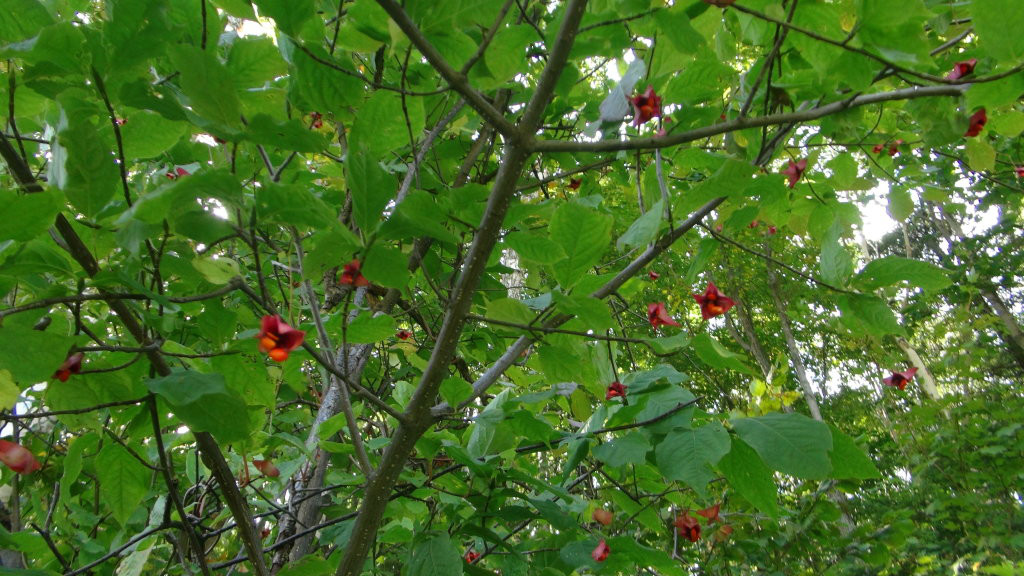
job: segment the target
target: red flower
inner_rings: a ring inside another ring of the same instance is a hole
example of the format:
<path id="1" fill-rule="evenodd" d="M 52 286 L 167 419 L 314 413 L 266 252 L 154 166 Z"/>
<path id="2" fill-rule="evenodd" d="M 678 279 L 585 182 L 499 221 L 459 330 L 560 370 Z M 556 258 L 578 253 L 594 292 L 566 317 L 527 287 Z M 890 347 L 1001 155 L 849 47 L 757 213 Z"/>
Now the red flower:
<path id="1" fill-rule="evenodd" d="M 115 118 L 115 122 L 118 126 L 122 126 L 126 124 L 127 120 L 122 118 Z"/>
<path id="2" fill-rule="evenodd" d="M 677 327 L 681 325 L 671 318 L 668 314 L 664 303 L 659 302 L 657 303 L 648 303 L 648 316 L 651 326 L 656 329 L 663 325 L 675 326 Z"/>
<path id="3" fill-rule="evenodd" d="M 361 263 L 358 259 L 354 259 L 344 266 L 339 281 L 340 284 L 358 287 L 369 286 L 369 281 L 360 273 Z"/>
<path id="4" fill-rule="evenodd" d="M 749 225 L 748 223 L 748 228 L 752 229 L 757 228 L 760 224 L 759 220 L 755 219 Z"/>
<path id="5" fill-rule="evenodd" d="M 1016 168 L 1015 166 L 1015 171 L 1018 178 L 1024 178 L 1024 166 L 1017 166 Z"/>
<path id="6" fill-rule="evenodd" d="M 468 549 L 464 555 L 464 559 L 467 564 L 471 564 L 480 557 L 480 554 L 475 552 L 471 549 Z"/>
<path id="7" fill-rule="evenodd" d="M 659 277 L 660 279 L 660 274 L 655 271 L 652 270 L 648 272 L 648 275 L 649 279 L 653 281 L 658 279 Z"/>
<path id="8" fill-rule="evenodd" d="M 768 228 L 768 235 L 772 235 L 776 234 L 777 230 L 776 226 L 772 225 L 771 224 Z"/>
<path id="9" fill-rule="evenodd" d="M 699 521 L 687 513 L 677 516 L 674 522 L 676 528 L 679 535 L 687 539 L 691 542 L 696 542 L 699 540 L 701 531 Z"/>
<path id="10" fill-rule="evenodd" d="M 18 444 L 4 440 L 0 440 L 0 462 L 2 462 L 15 472 L 19 474 L 28 474 L 41 468 L 40 464 L 29 450 Z"/>
<path id="11" fill-rule="evenodd" d="M 611 551 L 605 540 L 602 539 L 592 552 L 592 558 L 597 562 L 601 562 L 605 561 Z"/>
<path id="12" fill-rule="evenodd" d="M 896 387 L 900 390 L 904 390 L 907 384 L 915 375 L 918 369 L 915 367 L 903 372 L 893 372 L 892 375 L 883 379 L 885 385 Z"/>
<path id="13" fill-rule="evenodd" d="M 717 521 L 719 517 L 720 504 L 716 504 L 712 506 L 698 511 L 697 510 L 696 514 L 703 517 L 707 519 L 709 524 Z"/>
<path id="14" fill-rule="evenodd" d="M 661 98 L 654 91 L 652 86 L 648 86 L 645 92 L 634 96 L 630 98 L 634 111 L 633 125 L 637 127 L 655 117 L 661 117 L 662 113 L 661 106 Z"/>
<path id="15" fill-rule="evenodd" d="M 176 166 L 173 171 L 169 171 L 165 174 L 168 179 L 174 180 L 182 176 L 186 176 L 191 174 L 186 170 L 180 166 Z"/>
<path id="16" fill-rule="evenodd" d="M 580 179 L 570 179 L 569 183 L 568 188 L 572 190 L 576 190 L 580 188 L 582 181 L 581 177 Z"/>
<path id="17" fill-rule="evenodd" d="M 404 330 L 399 330 L 396 334 L 397 338 L 404 341 L 409 339 L 412 335 L 412 333 L 408 331 L 403 329 Z"/>
<path id="18" fill-rule="evenodd" d="M 610 525 L 613 521 L 614 515 L 613 513 L 602 508 L 597 508 L 599 509 L 594 510 L 592 514 L 593 519 L 603 525 L 606 526 Z"/>
<path id="19" fill-rule="evenodd" d="M 253 466 L 266 477 L 280 477 L 280 472 L 271 460 L 254 460 L 252 462 Z"/>
<path id="20" fill-rule="evenodd" d="M 986 110 L 983 106 L 971 116 L 969 120 L 969 127 L 964 135 L 968 137 L 973 137 L 979 135 L 987 121 L 987 115 Z"/>
<path id="21" fill-rule="evenodd" d="M 891 157 L 897 155 L 899 151 L 897 148 L 905 142 L 902 139 L 898 139 L 889 146 L 888 153 Z"/>
<path id="22" fill-rule="evenodd" d="M 72 374 L 79 374 L 81 371 L 84 355 L 81 351 L 70 355 L 66 359 L 55 372 L 52 377 L 57 379 L 62 382 L 66 382 Z"/>
<path id="23" fill-rule="evenodd" d="M 702 318 L 706 320 L 725 313 L 737 303 L 730 298 L 722 294 L 712 282 L 709 283 L 703 295 L 695 294 L 692 295 L 701 308 Z"/>
<path id="24" fill-rule="evenodd" d="M 872 149 L 873 153 L 877 154 L 881 153 L 884 148 L 884 144 L 876 144 Z"/>
<path id="25" fill-rule="evenodd" d="M 802 178 L 807 166 L 807 159 L 802 159 L 796 162 L 790 160 L 788 166 L 782 173 L 787 176 L 789 188 L 793 188 L 797 182 Z"/>
<path id="26" fill-rule="evenodd" d="M 312 128 L 316 129 L 320 129 L 323 125 L 322 116 L 319 112 L 312 112 L 310 116 L 311 120 L 311 124 Z"/>
<path id="27" fill-rule="evenodd" d="M 261 318 L 261 330 L 257 337 L 259 341 L 259 350 L 267 355 L 276 362 L 284 362 L 288 357 L 290 352 L 302 344 L 305 332 L 301 330 L 296 330 L 287 324 L 277 315 L 272 316 L 268 315 Z"/>
<path id="28" fill-rule="evenodd" d="M 621 397 L 625 398 L 627 393 L 624 385 L 617 381 L 616 381 L 608 385 L 606 395 L 606 401 L 616 397 Z"/>
<path id="29" fill-rule="evenodd" d="M 946 78 L 948 80 L 958 80 L 973 73 L 978 59 L 972 58 L 968 60 L 955 63 L 953 68 Z"/>

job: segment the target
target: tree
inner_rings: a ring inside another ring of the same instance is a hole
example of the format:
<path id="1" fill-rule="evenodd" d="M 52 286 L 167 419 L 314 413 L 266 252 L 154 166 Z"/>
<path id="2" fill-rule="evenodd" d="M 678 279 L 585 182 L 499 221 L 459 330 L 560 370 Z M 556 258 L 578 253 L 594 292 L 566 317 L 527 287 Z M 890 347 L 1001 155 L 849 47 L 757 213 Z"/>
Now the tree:
<path id="1" fill-rule="evenodd" d="M 749 569 L 813 573 L 910 570 L 909 553 L 937 572 L 968 561 L 1004 570 L 1021 561 L 1021 541 L 998 541 L 1022 528 L 1012 485 L 1021 468 L 1020 426 L 1011 422 L 1020 398 L 1019 181 L 1024 18 L 1013 1 L 602 0 L 475 2 L 168 0 L 17 0 L 0 22 L 7 124 L 0 137 L 6 216 L 0 231 L 0 380 L 7 425 L 0 453 L 13 494 L 4 510 L 3 564 L 33 574 L 129 573 L 408 574 L 730 573 Z M 901 229 L 871 247 L 862 208 L 883 196 Z M 934 463 L 957 463 L 956 496 L 934 502 L 948 475 Z M 964 226 L 997 208 L 998 223 Z M 941 523 L 925 538 L 906 536 L 931 522 Z"/>

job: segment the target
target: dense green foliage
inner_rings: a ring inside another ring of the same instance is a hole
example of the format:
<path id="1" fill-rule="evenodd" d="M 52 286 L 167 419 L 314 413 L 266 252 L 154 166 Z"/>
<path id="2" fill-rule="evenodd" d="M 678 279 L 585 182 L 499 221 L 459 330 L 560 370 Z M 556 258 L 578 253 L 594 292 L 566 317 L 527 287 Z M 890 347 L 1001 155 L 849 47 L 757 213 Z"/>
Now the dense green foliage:
<path id="1" fill-rule="evenodd" d="M 1024 14 L 1017 0 L 405 0 L 6 0 L 0 15 L 0 196 L 0 417 L 3 421 L 0 574 L 458 575 L 683 574 L 1014 574 L 1024 570 L 1024 466 L 1021 200 L 1024 196 Z"/>

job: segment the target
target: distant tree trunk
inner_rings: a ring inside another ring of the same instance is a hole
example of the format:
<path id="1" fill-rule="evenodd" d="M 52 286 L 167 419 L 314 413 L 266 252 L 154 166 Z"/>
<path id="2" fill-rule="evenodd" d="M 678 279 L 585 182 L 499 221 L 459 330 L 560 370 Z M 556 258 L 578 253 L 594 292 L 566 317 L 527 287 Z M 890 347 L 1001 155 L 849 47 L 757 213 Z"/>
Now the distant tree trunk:
<path id="1" fill-rule="evenodd" d="M 916 375 L 922 384 L 925 391 L 932 400 L 939 400 L 940 396 L 935 381 L 928 368 L 917 352 L 909 343 L 905 338 L 897 338 L 897 344 L 908 357 L 911 363 L 918 371 Z"/>
<path id="2" fill-rule="evenodd" d="M 821 421 L 822 417 L 815 391 L 808 378 L 806 368 L 802 360 L 799 348 L 793 334 L 786 304 L 782 298 L 777 277 L 771 263 L 766 266 L 769 291 L 774 302 L 792 366 L 793 370 L 799 383 L 813 419 Z"/>

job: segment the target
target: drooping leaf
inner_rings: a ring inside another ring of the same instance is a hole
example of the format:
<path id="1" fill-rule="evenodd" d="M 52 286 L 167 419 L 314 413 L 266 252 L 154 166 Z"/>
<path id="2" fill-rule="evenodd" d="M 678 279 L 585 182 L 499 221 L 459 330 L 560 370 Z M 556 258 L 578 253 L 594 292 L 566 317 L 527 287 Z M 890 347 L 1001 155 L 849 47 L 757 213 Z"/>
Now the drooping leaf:
<path id="1" fill-rule="evenodd" d="M 713 422 L 694 429 L 679 429 L 671 431 L 657 446 L 656 453 L 658 468 L 667 479 L 684 481 L 699 494 L 704 494 L 707 485 L 715 476 L 710 467 L 716 464 L 730 449 L 729 435 L 721 424 Z"/>
<path id="2" fill-rule="evenodd" d="M 176 416 L 194 430 L 212 433 L 221 442 L 228 443 L 245 439 L 249 434 L 249 420 L 246 405 L 242 399 L 228 389 L 223 376 L 192 371 L 179 371 L 165 377 L 146 381 L 147 387 L 166 401 Z"/>
<path id="3" fill-rule="evenodd" d="M 741 439 L 752 447 L 769 467 L 780 472 L 807 479 L 825 479 L 832 470 L 829 452 L 832 448 L 831 434 L 827 425 L 797 413 L 782 414 L 773 413 L 762 416 L 746 418 L 736 418 L 729 420 Z"/>
<path id="4" fill-rule="evenodd" d="M 730 486 L 757 508 L 772 517 L 777 517 L 779 512 L 777 493 L 778 489 L 771 471 L 752 448 L 740 439 L 733 436 L 730 450 L 719 462 L 717 466 L 725 476 Z"/>
<path id="5" fill-rule="evenodd" d="M 852 439 L 833 424 L 829 424 L 833 445 L 830 455 L 833 471 L 832 475 L 836 478 L 843 479 L 873 479 L 881 476 L 873 461 L 865 453 Z"/>
<path id="6" fill-rule="evenodd" d="M 941 290 L 951 284 L 947 271 L 931 263 L 895 256 L 889 256 L 871 261 L 857 275 L 853 283 L 861 289 L 867 291 L 874 290 L 881 287 L 894 285 L 904 282 L 928 290 Z"/>
<path id="7" fill-rule="evenodd" d="M 558 208 L 552 218 L 549 231 L 552 240 L 561 246 L 567 257 L 553 265 L 555 277 L 563 288 L 568 289 L 580 282 L 590 267 L 596 264 L 604 253 L 611 239 L 612 218 L 577 203 L 565 203 Z"/>
<path id="8" fill-rule="evenodd" d="M 96 455 L 96 471 L 100 484 L 99 488 L 105 505 L 109 507 L 115 519 L 123 526 L 139 507 L 148 491 L 151 475 L 148 470 L 129 453 L 127 449 L 116 443 L 109 443 Z"/>

